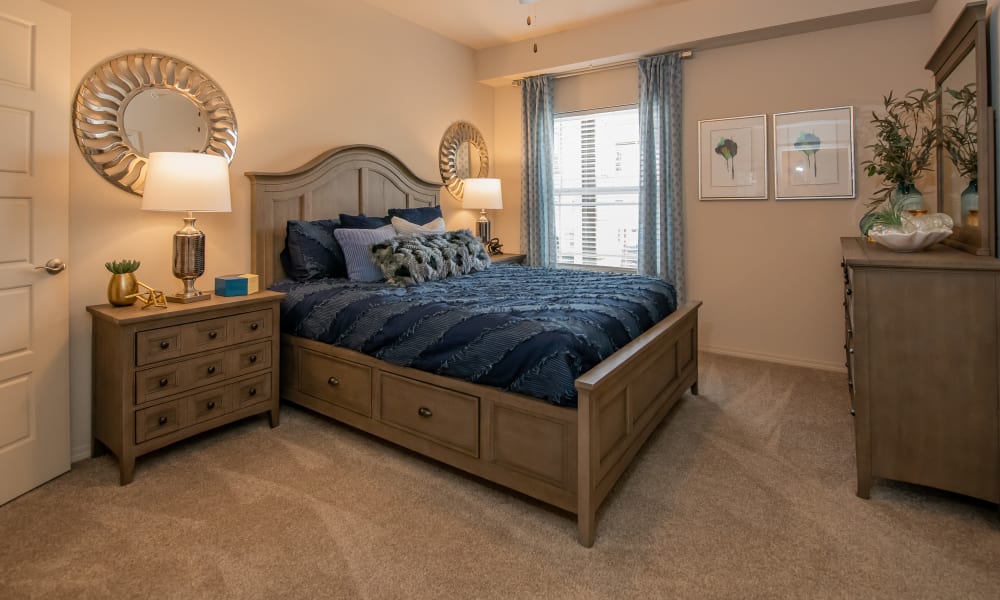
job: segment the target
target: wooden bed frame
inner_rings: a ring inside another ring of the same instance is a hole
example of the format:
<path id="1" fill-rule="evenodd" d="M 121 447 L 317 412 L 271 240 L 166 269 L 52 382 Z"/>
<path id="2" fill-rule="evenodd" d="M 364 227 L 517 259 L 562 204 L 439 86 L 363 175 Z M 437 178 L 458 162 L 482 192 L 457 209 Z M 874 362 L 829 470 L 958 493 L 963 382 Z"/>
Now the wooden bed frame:
<path id="1" fill-rule="evenodd" d="M 561 407 L 517 394 L 390 364 L 353 351 L 283 334 L 281 356 L 281 397 L 432 458 L 577 514 L 579 543 L 589 548 L 594 543 L 596 510 L 652 432 L 688 388 L 697 395 L 697 315 L 700 302 L 688 303 L 577 379 L 578 409 Z M 252 262 L 264 288 L 285 277 L 279 258 L 288 220 L 337 218 L 339 213 L 385 215 L 389 208 L 438 205 L 441 184 L 421 180 L 391 154 L 372 146 L 348 146 L 326 152 L 300 168 L 284 173 L 246 173 L 252 184 Z"/>

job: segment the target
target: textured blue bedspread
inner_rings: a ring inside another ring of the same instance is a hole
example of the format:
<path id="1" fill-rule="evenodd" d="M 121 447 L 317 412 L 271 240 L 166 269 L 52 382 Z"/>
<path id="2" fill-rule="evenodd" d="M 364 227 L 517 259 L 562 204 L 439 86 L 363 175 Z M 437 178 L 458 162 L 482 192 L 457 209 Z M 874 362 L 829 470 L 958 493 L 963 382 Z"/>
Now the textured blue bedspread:
<path id="1" fill-rule="evenodd" d="M 676 296 L 673 286 L 661 280 L 633 275 L 496 265 L 485 271 L 404 288 L 381 283 L 355 283 L 339 278 L 300 283 L 283 280 L 272 287 L 287 294 L 282 306 L 282 332 L 352 349 L 391 363 L 537 397 L 559 405 L 576 406 L 575 379 L 675 310 Z"/>

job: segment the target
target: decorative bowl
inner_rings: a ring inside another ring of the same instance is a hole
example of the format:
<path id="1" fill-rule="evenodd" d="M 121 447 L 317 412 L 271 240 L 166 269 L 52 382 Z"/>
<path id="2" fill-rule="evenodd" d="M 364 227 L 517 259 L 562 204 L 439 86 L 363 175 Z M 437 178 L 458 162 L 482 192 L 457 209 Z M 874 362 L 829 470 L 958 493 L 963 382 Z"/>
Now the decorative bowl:
<path id="1" fill-rule="evenodd" d="M 913 216 L 904 214 L 902 218 L 903 224 L 899 227 L 888 227 L 880 225 L 874 227 L 868 232 L 869 237 L 879 244 L 897 252 L 914 252 L 923 250 L 930 246 L 943 240 L 952 234 L 953 221 L 950 216 L 944 213 L 934 213 L 925 215 Z"/>

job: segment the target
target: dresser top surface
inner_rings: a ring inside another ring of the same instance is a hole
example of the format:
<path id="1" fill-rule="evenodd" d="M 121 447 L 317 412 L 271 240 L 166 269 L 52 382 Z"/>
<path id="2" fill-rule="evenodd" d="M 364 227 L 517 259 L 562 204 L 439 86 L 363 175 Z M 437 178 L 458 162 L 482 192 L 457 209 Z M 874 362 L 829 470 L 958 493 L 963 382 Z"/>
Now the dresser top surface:
<path id="1" fill-rule="evenodd" d="M 1000 271 L 1000 259 L 973 255 L 942 244 L 936 244 L 924 251 L 908 253 L 895 252 L 873 242 L 869 242 L 859 237 L 841 238 L 842 255 L 846 264 L 853 267 L 884 267 L 926 269 L 951 269 Z"/>
<path id="2" fill-rule="evenodd" d="M 181 315 L 197 318 L 198 314 L 221 309 L 238 307 L 252 310 L 254 306 L 277 301 L 284 297 L 283 293 L 265 290 L 254 294 L 243 296 L 224 296 L 214 295 L 208 300 L 185 304 L 168 302 L 167 308 L 148 307 L 144 309 L 140 303 L 125 307 L 116 307 L 109 304 L 87 306 L 87 310 L 96 318 L 120 324 L 138 323 L 173 317 Z"/>

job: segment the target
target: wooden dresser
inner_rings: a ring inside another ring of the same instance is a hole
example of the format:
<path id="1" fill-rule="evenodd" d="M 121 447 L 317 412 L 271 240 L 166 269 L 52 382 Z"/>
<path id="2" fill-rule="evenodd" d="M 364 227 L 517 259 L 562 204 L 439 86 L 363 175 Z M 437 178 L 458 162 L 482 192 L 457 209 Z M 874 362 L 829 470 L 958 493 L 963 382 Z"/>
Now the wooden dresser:
<path id="1" fill-rule="evenodd" d="M 104 305 L 87 307 L 93 318 L 93 429 L 95 453 L 103 446 L 116 455 L 120 468 L 120 484 L 131 482 L 137 457 L 203 431 L 252 415 L 269 412 L 271 427 L 277 426 L 279 418 L 279 305 L 283 294 L 266 291 L 248 296 L 234 297 L 214 296 L 211 300 L 187 304 L 168 304 L 168 308 L 115 307 Z"/>
<path id="2" fill-rule="evenodd" d="M 1000 503 L 1000 320 L 1000 260 L 968 254 L 939 244 L 919 253 L 896 253 L 858 238 L 842 238 L 847 368 L 856 440 L 858 496 L 868 499 L 873 476 L 930 486 Z"/>

